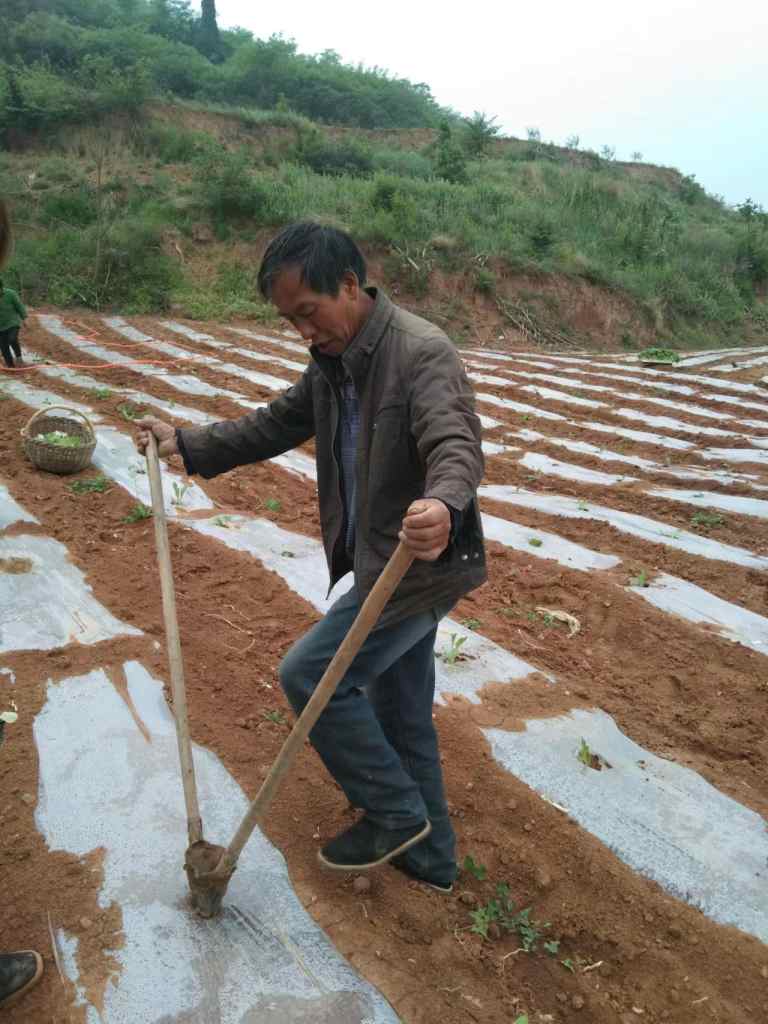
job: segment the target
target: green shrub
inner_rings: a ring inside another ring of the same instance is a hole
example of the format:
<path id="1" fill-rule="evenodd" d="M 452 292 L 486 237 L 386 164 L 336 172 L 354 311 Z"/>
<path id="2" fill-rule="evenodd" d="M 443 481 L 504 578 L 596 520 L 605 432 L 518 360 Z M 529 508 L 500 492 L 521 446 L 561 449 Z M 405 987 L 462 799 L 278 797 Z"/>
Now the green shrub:
<path id="1" fill-rule="evenodd" d="M 450 125 L 444 122 L 441 126 L 439 136 L 434 153 L 434 160 L 435 172 L 438 177 L 455 184 L 465 184 L 468 180 L 466 158 L 460 145 L 453 137 Z"/>
<path id="2" fill-rule="evenodd" d="M 489 268 L 480 266 L 476 268 L 474 272 L 474 287 L 477 292 L 484 295 L 493 295 L 496 290 L 496 275 Z"/>
<path id="3" fill-rule="evenodd" d="M 392 211 L 394 207 L 396 197 L 400 190 L 401 184 L 398 179 L 392 176 L 378 175 L 375 180 L 371 196 L 371 204 L 374 210 L 378 211 L 383 210 L 388 211 Z"/>
<path id="4" fill-rule="evenodd" d="M 41 222 L 47 225 L 65 224 L 70 226 L 85 227 L 93 223 L 98 218 L 98 200 L 93 189 L 83 184 L 76 188 L 47 195 L 43 198 L 40 209 L 40 216 Z"/>
<path id="5" fill-rule="evenodd" d="M 201 161 L 199 165 L 199 199 L 215 220 L 226 221 L 247 218 L 256 225 L 279 223 L 285 219 L 286 207 L 284 191 L 277 180 L 252 174 L 249 155 L 245 151 L 235 154 L 226 154 Z"/>
<path id="6" fill-rule="evenodd" d="M 153 122 L 135 134 L 134 145 L 139 154 L 156 156 L 164 163 L 186 163 L 191 161 L 197 156 L 213 148 L 213 141 L 210 136 L 200 132 L 193 132 L 175 125 L 161 122 Z"/>
<path id="7" fill-rule="evenodd" d="M 125 312 L 140 313 L 168 309 L 171 293 L 179 278 L 178 265 L 163 251 L 161 231 L 137 219 L 121 218 L 109 224 L 92 223 L 84 229 L 76 229 L 68 226 L 50 230 L 37 240 L 22 239 L 18 241 L 14 263 L 8 276 L 24 289 L 28 300 L 61 306 L 82 305 L 97 309 L 116 307 Z"/>
<path id="8" fill-rule="evenodd" d="M 370 149 L 362 143 L 353 139 L 347 139 L 336 142 L 317 133 L 312 133 L 303 137 L 296 146 L 294 154 L 296 161 L 318 174 L 333 175 L 369 176 L 373 171 L 373 159 Z"/>
<path id="9" fill-rule="evenodd" d="M 224 320 L 236 317 L 254 319 L 264 323 L 273 323 L 277 319 L 273 308 L 262 300 L 255 282 L 257 268 L 236 261 L 219 264 L 214 282 L 206 287 L 197 282 L 184 284 L 174 295 L 174 303 L 183 315 L 196 319 L 211 319 Z"/>
<path id="10" fill-rule="evenodd" d="M 374 170 L 383 172 L 398 176 L 427 180 L 435 176 L 435 171 L 433 163 L 425 154 L 398 149 L 375 149 L 372 154 L 372 161 Z"/>

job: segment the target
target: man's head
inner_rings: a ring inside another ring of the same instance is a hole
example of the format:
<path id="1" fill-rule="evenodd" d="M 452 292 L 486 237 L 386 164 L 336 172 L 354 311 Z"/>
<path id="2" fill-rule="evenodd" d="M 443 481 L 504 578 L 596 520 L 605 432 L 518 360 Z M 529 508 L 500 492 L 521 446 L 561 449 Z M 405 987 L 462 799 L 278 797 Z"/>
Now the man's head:
<path id="1" fill-rule="evenodd" d="M 258 275 L 260 293 L 276 306 L 281 315 L 290 321 L 305 340 L 327 356 L 340 356 L 362 327 L 370 311 L 371 299 L 364 290 L 366 267 L 362 254 L 349 235 L 335 228 L 310 222 L 301 222 L 285 228 L 267 247 Z"/>

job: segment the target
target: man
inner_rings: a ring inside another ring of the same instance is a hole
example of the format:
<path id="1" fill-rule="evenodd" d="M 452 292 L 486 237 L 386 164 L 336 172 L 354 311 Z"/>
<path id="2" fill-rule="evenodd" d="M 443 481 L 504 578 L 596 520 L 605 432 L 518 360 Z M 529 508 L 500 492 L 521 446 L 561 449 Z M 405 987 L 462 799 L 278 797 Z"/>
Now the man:
<path id="1" fill-rule="evenodd" d="M 480 432 L 472 391 L 453 345 L 439 329 L 395 306 L 380 290 L 365 288 L 366 266 L 360 250 L 346 233 L 310 222 L 288 226 L 267 248 L 258 276 L 260 291 L 301 334 L 313 358 L 300 380 L 263 410 L 201 428 L 176 430 L 151 417 L 140 422 L 139 448 L 144 450 L 150 429 L 158 439 L 160 455 L 182 454 L 187 471 L 208 478 L 243 464 L 268 459 L 315 437 L 321 529 L 332 585 L 352 569 L 355 583 L 287 654 L 280 668 L 280 681 L 295 712 L 300 714 L 400 538 L 416 558 L 310 735 L 313 746 L 354 807 L 363 809 L 361 820 L 321 848 L 319 858 L 324 867 L 359 872 L 391 861 L 407 874 L 449 893 L 456 875 L 455 839 L 448 813 L 432 712 L 435 678 L 434 647 L 437 624 L 459 598 L 485 580 L 485 559 L 476 491 L 483 472 Z"/>
<path id="2" fill-rule="evenodd" d="M 0 1010 L 14 1003 L 39 982 L 43 972 L 43 962 L 39 953 L 31 950 L 0 954 Z M 12 247 L 12 235 L 9 211 L 4 201 L 0 197 L 0 270 L 4 265 L 10 256 Z M 15 711 L 1 711 L 0 716 L 0 746 L 2 746 L 5 723 L 17 720 Z M 0 710 L 4 705 L 4 701 L 0 699 Z M 6 893 L 10 888 L 10 883 L 6 888 Z"/>

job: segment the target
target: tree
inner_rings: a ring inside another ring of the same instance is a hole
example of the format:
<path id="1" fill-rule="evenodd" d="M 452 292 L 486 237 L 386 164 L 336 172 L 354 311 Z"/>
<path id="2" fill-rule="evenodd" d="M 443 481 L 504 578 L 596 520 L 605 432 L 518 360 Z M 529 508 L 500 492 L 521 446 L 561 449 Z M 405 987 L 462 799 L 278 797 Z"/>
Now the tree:
<path id="1" fill-rule="evenodd" d="M 189 0 L 152 0 L 149 24 L 149 31 L 173 41 L 187 44 L 191 43 L 193 34 L 194 20 L 190 7 Z"/>
<path id="2" fill-rule="evenodd" d="M 197 49 L 213 62 L 217 63 L 221 61 L 223 56 L 221 39 L 218 27 L 215 0 L 201 0 L 201 16 L 197 26 Z"/>
<path id="3" fill-rule="evenodd" d="M 461 148 L 453 137 L 451 125 L 445 120 L 440 126 L 435 152 L 435 171 L 437 176 L 453 183 L 462 184 L 467 182 L 466 159 Z"/>
<path id="4" fill-rule="evenodd" d="M 608 145 L 603 145 L 601 149 L 600 156 L 607 161 L 611 161 L 615 159 L 616 152 L 615 148 Z"/>
<path id="5" fill-rule="evenodd" d="M 472 118 L 465 119 L 463 129 L 463 145 L 468 154 L 473 157 L 480 157 L 484 155 L 493 139 L 498 135 L 500 128 L 495 122 L 495 117 L 488 118 L 484 113 L 475 111 Z"/>
<path id="6" fill-rule="evenodd" d="M 642 152 L 638 151 L 633 151 L 631 155 L 631 159 L 635 162 L 641 162 L 643 158 Z"/>
<path id="7" fill-rule="evenodd" d="M 570 149 L 577 150 L 579 149 L 580 141 L 580 136 L 577 134 L 573 134 L 566 139 L 565 146 Z"/>

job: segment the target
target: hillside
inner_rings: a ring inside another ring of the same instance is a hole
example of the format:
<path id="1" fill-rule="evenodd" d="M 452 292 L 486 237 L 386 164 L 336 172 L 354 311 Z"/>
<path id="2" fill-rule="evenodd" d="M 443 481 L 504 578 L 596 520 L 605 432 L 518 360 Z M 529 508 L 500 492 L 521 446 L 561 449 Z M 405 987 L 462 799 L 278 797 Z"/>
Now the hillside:
<path id="1" fill-rule="evenodd" d="M 141 312 L 170 311 L 192 317 L 269 317 L 252 284 L 264 240 L 287 220 L 317 216 L 347 227 L 364 245 L 376 281 L 450 330 L 457 341 L 511 340 L 548 346 L 633 348 L 651 341 L 690 346 L 764 337 L 767 330 L 768 216 L 748 200 L 734 211 L 681 172 L 542 142 L 535 131 L 527 141 L 500 138 L 493 120 L 479 114 L 468 120 L 439 108 L 426 86 L 394 79 L 378 69 L 348 68 L 332 53 L 308 58 L 283 39 L 258 40 L 243 31 L 217 33 L 215 48 L 182 0 L 57 0 L 11 0 L 12 29 L 0 43 L 0 190 L 13 204 L 20 242 L 8 275 L 32 304 Z"/>

